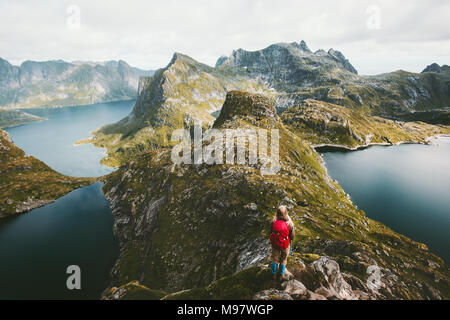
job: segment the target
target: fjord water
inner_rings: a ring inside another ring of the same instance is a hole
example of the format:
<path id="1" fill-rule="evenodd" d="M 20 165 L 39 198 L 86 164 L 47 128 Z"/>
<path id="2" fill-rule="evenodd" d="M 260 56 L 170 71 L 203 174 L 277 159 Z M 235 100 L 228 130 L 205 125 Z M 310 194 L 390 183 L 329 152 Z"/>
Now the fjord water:
<path id="1" fill-rule="evenodd" d="M 336 180 L 351 197 L 352 201 L 371 218 L 385 224 L 394 230 L 426 245 L 449 264 L 450 259 L 450 139 L 446 136 L 433 140 L 433 145 L 426 145 L 408 144 L 390 147 L 380 146 L 374 146 L 360 151 L 344 151 L 324 152 L 323 155 L 329 175 Z M 318 149 L 320 153 L 327 149 Z"/>
<path id="2" fill-rule="evenodd" d="M 96 299 L 108 285 L 109 279 L 109 273 L 117 255 L 118 246 L 112 232 L 112 215 L 107 201 L 103 196 L 101 190 L 101 182 L 75 190 L 50 204 L 19 216 L 10 218 L 0 224 L 0 255 L 2 263 L 0 263 L 0 299 Z M 70 265 L 78 265 L 81 269 L 81 290 L 67 290 L 66 281 L 69 275 L 65 272 Z"/>
<path id="3" fill-rule="evenodd" d="M 0 221 L 0 299 L 98 299 L 110 280 L 110 271 L 118 253 L 118 245 L 112 230 L 113 219 L 108 203 L 101 191 L 102 183 L 98 183 L 75 190 L 52 203 L 24 214 L 6 219 Z M 123 102 L 105 103 L 86 106 L 26 110 L 27 112 L 49 119 L 41 122 L 27 124 L 7 129 L 13 141 L 29 155 L 35 156 L 60 173 L 76 176 L 99 176 L 113 171 L 99 164 L 104 152 L 90 145 L 73 146 L 74 141 L 91 136 L 89 132 L 105 124 L 116 122 L 128 114 L 132 109 L 134 101 Z M 78 265 L 81 269 L 81 290 L 68 290 L 66 284 L 67 277 L 66 270 L 69 265 Z"/>
<path id="4" fill-rule="evenodd" d="M 112 169 L 101 165 L 100 161 L 104 156 L 104 151 L 89 144 L 74 146 L 74 142 L 91 136 L 90 132 L 106 124 L 113 123 L 128 115 L 133 107 L 135 101 L 120 101 L 122 102 L 103 103 L 85 106 L 79 106 L 59 108 L 48 108 L 28 109 L 23 111 L 49 120 L 31 123 L 6 129 L 16 145 L 27 153 L 43 161 L 56 171 L 66 175 L 82 177 L 89 176 L 100 176 L 112 172 Z"/>

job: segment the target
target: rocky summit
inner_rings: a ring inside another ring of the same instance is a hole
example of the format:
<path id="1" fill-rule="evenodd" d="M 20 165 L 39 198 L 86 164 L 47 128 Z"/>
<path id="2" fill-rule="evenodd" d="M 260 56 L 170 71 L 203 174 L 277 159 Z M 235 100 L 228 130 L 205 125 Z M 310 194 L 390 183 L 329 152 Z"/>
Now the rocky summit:
<path id="1" fill-rule="evenodd" d="M 212 126 L 217 129 L 243 128 L 248 129 L 267 128 L 279 130 L 281 171 L 275 175 L 262 175 L 256 165 L 223 164 L 175 165 L 170 158 L 170 148 L 162 147 L 142 152 L 105 178 L 104 192 L 111 205 L 114 217 L 114 231 L 120 243 L 120 255 L 112 271 L 113 280 L 109 289 L 105 291 L 103 299 L 204 299 L 209 298 L 262 299 L 449 299 L 449 271 L 443 260 L 429 252 L 426 246 L 394 232 L 382 224 L 367 218 L 362 211 L 356 208 L 339 185 L 328 176 L 320 156 L 312 146 L 318 142 L 305 136 L 298 128 L 304 127 L 312 137 L 336 128 L 335 123 L 347 123 L 349 138 L 339 142 L 353 144 L 351 132 L 362 137 L 382 137 L 387 126 L 395 126 L 395 121 L 383 123 L 368 116 L 360 120 L 374 123 L 363 133 L 358 123 L 352 124 L 357 115 L 335 106 L 311 101 L 306 111 L 293 111 L 292 116 L 279 116 L 275 111 L 274 100 L 259 94 L 232 91 L 227 94 L 221 114 Z M 289 258 L 287 276 L 280 284 L 272 281 L 267 266 L 269 256 L 268 227 L 278 204 L 286 204 L 297 231 L 292 254 Z M 307 113 L 316 114 L 317 126 L 305 120 Z M 414 137 L 407 128 L 399 126 L 395 132 Z M 425 125 L 427 129 L 443 133 L 447 128 Z"/>

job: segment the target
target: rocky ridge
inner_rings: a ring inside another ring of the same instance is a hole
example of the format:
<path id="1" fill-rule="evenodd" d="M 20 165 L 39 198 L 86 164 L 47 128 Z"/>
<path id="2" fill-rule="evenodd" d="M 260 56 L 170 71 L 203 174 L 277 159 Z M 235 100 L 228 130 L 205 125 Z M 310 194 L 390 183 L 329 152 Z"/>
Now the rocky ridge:
<path id="1" fill-rule="evenodd" d="M 104 192 L 111 205 L 115 217 L 114 230 L 120 242 L 120 256 L 113 269 L 112 292 L 134 281 L 138 281 L 140 286 L 166 292 L 182 298 L 203 298 L 207 292 L 212 298 L 224 298 L 223 294 L 207 288 L 221 282 L 223 277 L 234 284 L 227 288 L 227 296 L 236 298 L 271 297 L 282 291 L 284 298 L 339 298 L 346 299 L 355 298 L 436 299 L 449 297 L 449 274 L 444 262 L 429 251 L 426 246 L 394 232 L 385 226 L 368 218 L 353 205 L 339 185 L 330 179 L 311 143 L 289 129 L 295 127 L 292 123 L 285 125 L 275 111 L 273 100 L 260 95 L 233 91 L 227 94 L 223 110 L 213 127 L 217 129 L 245 128 L 250 129 L 263 128 L 278 129 L 280 133 L 280 157 L 281 171 L 276 175 L 261 175 L 258 166 L 222 165 L 174 165 L 170 159 L 170 148 L 160 148 L 142 153 L 105 179 Z M 303 296 L 300 292 L 304 288 L 295 281 L 282 287 L 259 285 L 259 281 L 252 281 L 257 287 L 250 285 L 243 274 L 268 274 L 262 269 L 251 269 L 265 262 L 269 253 L 266 229 L 279 203 L 287 205 L 299 235 L 294 244 L 294 253 L 287 268 L 307 290 Z M 378 270 L 381 292 L 374 293 L 366 287 L 373 270 Z"/>

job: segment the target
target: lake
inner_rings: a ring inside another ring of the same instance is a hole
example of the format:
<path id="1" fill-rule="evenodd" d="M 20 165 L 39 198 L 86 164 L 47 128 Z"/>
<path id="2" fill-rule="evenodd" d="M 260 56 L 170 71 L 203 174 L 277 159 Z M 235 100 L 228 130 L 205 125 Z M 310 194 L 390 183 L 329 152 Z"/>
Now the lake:
<path id="1" fill-rule="evenodd" d="M 107 200 L 103 196 L 101 190 L 101 182 L 75 190 L 50 204 L 21 215 L 3 220 L 0 224 L 0 255 L 2 263 L 0 263 L 0 299 L 98 299 L 102 291 L 108 286 L 110 279 L 109 273 L 114 262 L 117 257 L 118 245 L 112 231 L 113 219 Z M 81 270 L 81 290 L 68 290 L 66 286 L 67 277 L 66 270 L 69 265 L 78 265 Z"/>
<path id="2" fill-rule="evenodd" d="M 27 109 L 22 111 L 48 119 L 44 121 L 30 123 L 6 129 L 17 146 L 21 148 L 28 154 L 40 159 L 56 171 L 67 175 L 81 177 L 92 176 L 101 176 L 109 173 L 114 170 L 100 164 L 100 160 L 105 156 L 104 151 L 89 144 L 74 146 L 74 142 L 93 136 L 89 133 L 104 125 L 116 122 L 129 114 L 134 106 L 135 101 L 120 101 L 122 102 L 103 103 L 86 106 L 81 106 L 58 108 Z"/>
<path id="3" fill-rule="evenodd" d="M 331 149 L 321 148 L 316 149 L 323 155 L 329 175 L 336 180 L 350 196 L 353 202 L 361 209 L 365 211 L 367 216 L 383 223 L 398 232 L 427 245 L 431 251 L 442 257 L 448 265 L 450 260 L 450 139 L 446 136 L 433 140 L 434 145 L 428 145 L 408 144 L 396 146 L 373 146 L 359 151 L 345 151 L 323 152 Z"/>
<path id="4" fill-rule="evenodd" d="M 110 271 L 118 255 L 118 244 L 113 234 L 113 218 L 108 202 L 101 192 L 102 182 L 75 190 L 52 203 L 21 215 L 2 220 L 0 224 L 0 299 L 98 299 L 110 280 Z M 99 161 L 104 155 L 103 150 L 96 148 L 91 145 L 73 146 L 73 142 L 90 136 L 90 132 L 103 125 L 117 121 L 128 115 L 134 105 L 134 101 L 128 101 L 62 108 L 26 109 L 28 113 L 49 119 L 41 122 L 31 123 L 7 129 L 14 142 L 28 154 L 42 160 L 55 170 L 61 173 L 74 176 L 101 176 L 114 170 L 101 165 Z M 81 290 L 68 290 L 66 286 L 67 277 L 66 270 L 69 265 L 78 265 L 81 269 Z"/>

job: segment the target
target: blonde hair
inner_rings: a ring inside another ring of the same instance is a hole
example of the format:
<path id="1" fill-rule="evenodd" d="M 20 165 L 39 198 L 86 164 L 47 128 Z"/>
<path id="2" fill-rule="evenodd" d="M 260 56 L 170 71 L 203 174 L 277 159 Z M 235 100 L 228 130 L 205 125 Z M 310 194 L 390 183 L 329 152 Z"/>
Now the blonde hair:
<path id="1" fill-rule="evenodd" d="M 287 212 L 287 208 L 284 206 L 282 205 L 278 207 L 277 210 L 275 218 L 278 220 L 283 220 L 287 222 L 290 220 L 290 219 Z"/>

